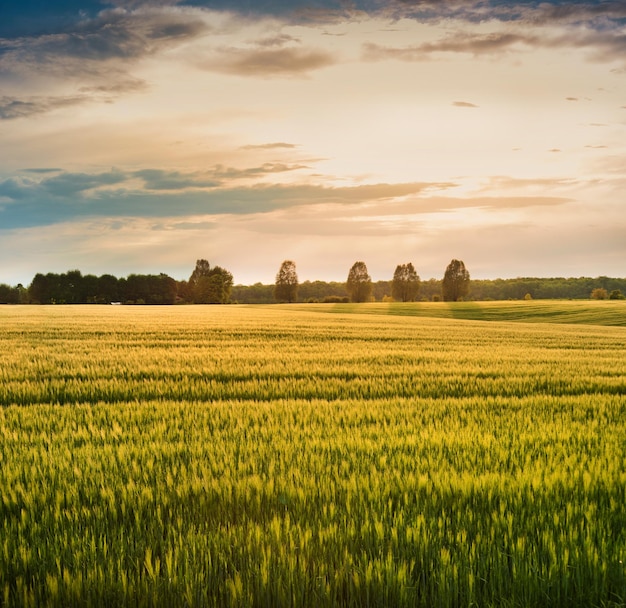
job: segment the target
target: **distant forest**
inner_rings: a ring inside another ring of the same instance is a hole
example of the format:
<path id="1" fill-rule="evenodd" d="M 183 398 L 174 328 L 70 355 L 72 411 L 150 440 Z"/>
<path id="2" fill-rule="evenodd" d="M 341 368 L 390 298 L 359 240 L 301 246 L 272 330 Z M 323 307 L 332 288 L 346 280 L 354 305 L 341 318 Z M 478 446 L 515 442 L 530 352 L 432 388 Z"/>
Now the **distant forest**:
<path id="1" fill-rule="evenodd" d="M 178 281 L 165 274 L 153 275 L 132 274 L 125 278 L 117 278 L 109 273 L 101 276 L 83 275 L 78 269 L 59 274 L 37 274 L 28 287 L 0 284 L 0 304 L 108 304 L 112 303 L 165 305 L 195 303 L 223 303 L 266 304 L 276 302 L 275 284 L 232 285 L 232 274 L 218 267 L 208 270 L 206 278 L 194 279 L 197 268 L 188 281 Z M 595 278 L 527 278 L 480 280 L 472 279 L 465 300 L 577 299 L 620 297 L 626 293 L 626 278 L 611 278 L 603 276 Z M 298 284 L 296 302 L 340 302 L 349 300 L 345 282 L 305 281 Z M 420 281 L 416 301 L 434 301 L 442 299 L 442 279 L 427 279 Z M 371 299 L 378 301 L 391 300 L 392 281 L 371 281 Z M 202 285 L 203 299 L 196 297 Z"/>

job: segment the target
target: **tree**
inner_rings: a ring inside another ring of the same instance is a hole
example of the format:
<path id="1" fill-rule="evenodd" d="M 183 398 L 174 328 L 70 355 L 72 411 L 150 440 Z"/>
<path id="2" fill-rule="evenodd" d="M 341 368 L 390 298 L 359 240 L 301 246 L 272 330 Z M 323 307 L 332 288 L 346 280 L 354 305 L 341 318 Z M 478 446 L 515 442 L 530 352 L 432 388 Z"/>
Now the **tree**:
<path id="1" fill-rule="evenodd" d="M 394 300 L 404 302 L 414 301 L 416 299 L 420 285 L 420 279 L 411 262 L 406 264 L 398 265 L 395 270 L 391 287 L 392 296 Z"/>
<path id="2" fill-rule="evenodd" d="M 283 261 L 276 277 L 274 291 L 274 296 L 276 300 L 291 303 L 296 301 L 299 283 L 296 271 L 296 266 L 294 262 L 290 260 Z"/>
<path id="3" fill-rule="evenodd" d="M 358 261 L 354 263 L 349 272 L 346 285 L 346 289 L 352 302 L 364 302 L 369 300 L 371 295 L 372 287 L 371 277 L 368 273 L 365 263 L 361 261 Z"/>
<path id="4" fill-rule="evenodd" d="M 233 277 L 231 273 L 224 269 L 218 266 L 212 268 L 207 260 L 201 259 L 196 261 L 196 266 L 188 282 L 188 288 L 192 296 L 194 303 L 201 304 L 219 304 L 228 303 L 230 299 L 230 295 L 233 284 Z"/>
<path id="5" fill-rule="evenodd" d="M 195 266 L 194 270 L 191 275 L 189 280 L 189 284 L 192 292 L 201 276 L 209 276 L 211 269 L 210 265 L 208 261 L 204 259 L 198 259 Z"/>
<path id="6" fill-rule="evenodd" d="M 592 300 L 593 299 L 598 300 L 602 300 L 607 299 L 609 295 L 607 290 L 603 288 L 596 288 L 594 289 L 593 289 L 590 296 Z"/>
<path id="7" fill-rule="evenodd" d="M 196 283 L 194 290 L 194 302 L 202 304 L 227 304 L 230 300 L 230 295 L 233 284 L 233 277 L 231 273 L 221 267 L 217 266 L 210 270 L 209 274 L 201 276 Z"/>
<path id="8" fill-rule="evenodd" d="M 120 290 L 123 294 L 125 301 L 137 304 L 148 304 L 152 305 L 161 304 L 174 304 L 176 296 L 176 281 L 167 275 L 162 273 L 158 275 L 139 275 L 133 274 L 129 275 L 123 283 L 120 280 Z"/>
<path id="9" fill-rule="evenodd" d="M 457 301 L 464 297 L 469 292 L 470 276 L 464 265 L 463 261 L 453 259 L 446 269 L 442 283 L 443 301 Z"/>

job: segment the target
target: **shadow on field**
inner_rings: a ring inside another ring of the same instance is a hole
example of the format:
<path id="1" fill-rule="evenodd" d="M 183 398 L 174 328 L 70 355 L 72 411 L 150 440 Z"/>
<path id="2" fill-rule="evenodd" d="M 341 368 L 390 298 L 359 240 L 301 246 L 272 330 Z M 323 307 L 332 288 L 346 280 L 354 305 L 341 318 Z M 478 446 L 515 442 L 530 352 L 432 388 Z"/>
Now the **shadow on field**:
<path id="1" fill-rule="evenodd" d="M 479 304 L 475 302 L 448 302 L 446 304 L 450 312 L 450 316 L 455 319 L 476 320 L 485 320 L 489 318 L 485 313 L 485 309 Z"/>

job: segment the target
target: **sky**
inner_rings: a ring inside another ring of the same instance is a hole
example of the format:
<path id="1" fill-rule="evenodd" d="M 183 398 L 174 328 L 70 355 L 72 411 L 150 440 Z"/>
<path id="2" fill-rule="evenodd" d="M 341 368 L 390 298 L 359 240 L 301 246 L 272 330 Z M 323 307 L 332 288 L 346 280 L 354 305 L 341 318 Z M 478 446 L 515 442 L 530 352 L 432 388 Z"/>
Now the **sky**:
<path id="1" fill-rule="evenodd" d="M 625 1 L 367 0 L 341 1 L 197 0 L 0 0 L 0 283 L 28 285 L 35 274 L 79 269 L 85 274 L 164 274 L 186 280 L 200 257 L 231 271 L 236 284 L 273 283 L 282 260 L 294 260 L 300 280 L 344 281 L 354 261 L 364 261 L 373 280 L 390 280 L 397 265 L 412 262 L 422 279 L 441 278 L 451 259 L 463 260 L 472 278 L 626 276 L 626 5 Z"/>

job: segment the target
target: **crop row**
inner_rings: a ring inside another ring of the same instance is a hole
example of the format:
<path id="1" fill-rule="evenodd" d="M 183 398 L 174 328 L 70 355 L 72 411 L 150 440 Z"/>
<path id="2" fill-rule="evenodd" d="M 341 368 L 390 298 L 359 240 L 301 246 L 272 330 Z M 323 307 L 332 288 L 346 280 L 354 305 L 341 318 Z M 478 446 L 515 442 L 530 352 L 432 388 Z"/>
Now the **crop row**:
<path id="1" fill-rule="evenodd" d="M 454 605 L 457 599 L 495 605 L 501 597 L 517 598 L 517 604 L 585 605 L 599 597 L 616 599 L 626 583 L 623 561 L 626 542 L 626 473 L 623 468 L 626 403 L 618 398 L 571 397 L 566 399 L 418 400 L 359 403 L 306 402 L 190 404 L 164 403 L 4 409 L 0 420 L 1 512 L 0 585 L 8 604 L 76 603 L 90 593 L 95 603 L 124 602 L 222 605 L 243 596 L 250 605 L 280 604 L 359 605 L 365 596 L 408 605 Z"/>

